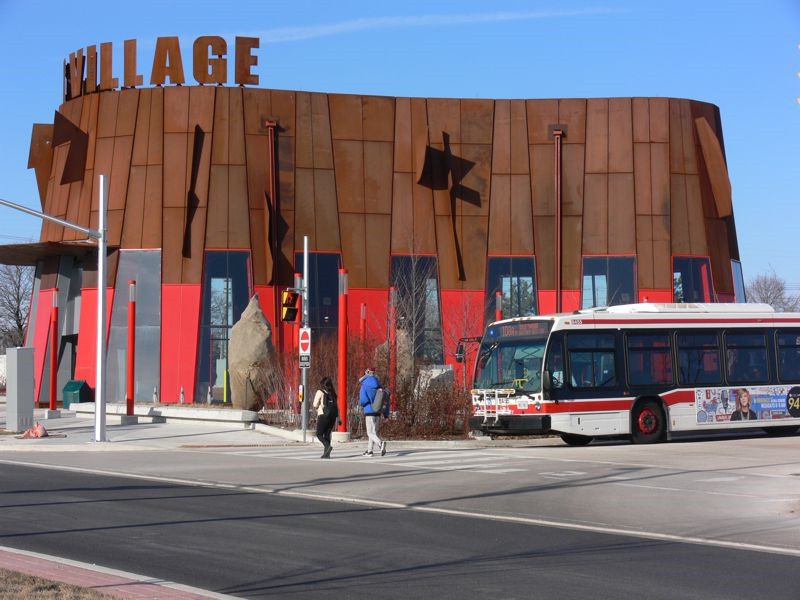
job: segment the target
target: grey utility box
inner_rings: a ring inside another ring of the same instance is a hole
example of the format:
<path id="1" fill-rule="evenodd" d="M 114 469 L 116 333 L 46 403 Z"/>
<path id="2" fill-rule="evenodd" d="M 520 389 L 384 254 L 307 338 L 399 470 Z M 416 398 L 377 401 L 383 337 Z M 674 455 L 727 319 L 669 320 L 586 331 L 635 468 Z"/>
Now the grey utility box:
<path id="1" fill-rule="evenodd" d="M 7 386 L 6 409 L 6 430 L 14 432 L 21 432 L 33 427 L 34 393 L 34 348 L 8 348 L 6 352 L 7 360 Z"/>

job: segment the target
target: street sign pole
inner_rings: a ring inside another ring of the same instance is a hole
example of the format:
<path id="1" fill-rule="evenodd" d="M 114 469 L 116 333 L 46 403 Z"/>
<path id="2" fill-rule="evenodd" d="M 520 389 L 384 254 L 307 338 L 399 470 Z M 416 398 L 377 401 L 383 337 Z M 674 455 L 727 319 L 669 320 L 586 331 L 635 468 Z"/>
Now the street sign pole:
<path id="1" fill-rule="evenodd" d="M 302 328 L 308 328 L 308 310 L 309 288 L 308 249 L 308 236 L 304 236 L 303 247 L 303 270 L 302 301 Z M 301 377 L 303 393 L 302 412 L 302 420 L 303 442 L 306 442 L 306 435 L 308 423 L 308 407 L 310 395 L 307 390 L 307 368 L 301 368 Z"/>
<path id="2" fill-rule="evenodd" d="M 98 184 L 99 231 L 83 227 L 76 224 L 17 204 L 0 198 L 0 205 L 8 207 L 57 224 L 79 232 L 97 240 L 98 256 L 98 264 L 97 269 L 98 279 L 97 324 L 96 349 L 95 424 L 95 442 L 107 442 L 106 434 L 105 385 L 105 324 L 107 251 L 106 210 L 108 187 L 108 176 L 100 174 Z"/>

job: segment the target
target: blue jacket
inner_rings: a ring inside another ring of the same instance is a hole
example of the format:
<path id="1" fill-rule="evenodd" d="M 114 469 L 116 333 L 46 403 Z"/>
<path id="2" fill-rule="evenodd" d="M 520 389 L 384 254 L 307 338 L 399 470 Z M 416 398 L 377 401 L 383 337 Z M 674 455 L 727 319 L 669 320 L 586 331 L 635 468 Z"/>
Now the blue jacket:
<path id="1" fill-rule="evenodd" d="M 372 405 L 377 389 L 381 386 L 378 378 L 373 375 L 364 375 L 359 381 L 360 385 L 359 402 L 363 410 L 365 415 L 372 415 L 379 414 L 372 410 Z"/>

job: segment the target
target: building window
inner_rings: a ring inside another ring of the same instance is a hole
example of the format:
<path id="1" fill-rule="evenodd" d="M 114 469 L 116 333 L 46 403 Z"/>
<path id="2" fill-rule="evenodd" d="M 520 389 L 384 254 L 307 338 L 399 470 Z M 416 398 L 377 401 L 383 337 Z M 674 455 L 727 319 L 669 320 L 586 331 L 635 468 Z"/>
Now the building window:
<path id="1" fill-rule="evenodd" d="M 488 257 L 485 311 L 485 319 L 487 323 L 495 320 L 496 306 L 496 292 L 502 292 L 502 318 L 537 315 L 537 301 L 535 258 L 531 257 Z"/>
<path id="2" fill-rule="evenodd" d="M 735 260 L 731 260 L 731 264 L 733 279 L 735 303 L 747 303 L 746 296 L 745 285 L 743 277 L 743 273 L 740 261 Z"/>
<path id="3" fill-rule="evenodd" d="M 713 302 L 714 298 L 710 262 L 707 257 L 681 257 L 675 256 L 673 262 L 674 302 Z"/>
<path id="4" fill-rule="evenodd" d="M 107 377 L 108 387 L 115 400 L 125 399 L 127 358 L 129 280 L 136 281 L 136 318 L 134 400 L 139 401 L 152 401 L 154 391 L 160 391 L 161 309 L 161 250 L 120 250 L 119 255 L 119 264 L 117 273 L 107 353 Z"/>
<path id="5" fill-rule="evenodd" d="M 582 300 L 581 308 L 588 308 L 633 303 L 636 297 L 635 270 L 635 258 L 630 256 L 588 256 L 583 258 Z"/>
<path id="6" fill-rule="evenodd" d="M 417 359 L 430 364 L 443 364 L 443 348 L 441 324 L 437 258 L 432 256 L 411 255 L 413 256 L 392 256 L 391 269 L 391 279 L 396 295 L 396 313 L 398 337 L 405 336 L 411 353 Z"/>
<path id="7" fill-rule="evenodd" d="M 212 402 L 218 402 L 226 398 L 230 399 L 230 391 L 226 376 L 228 368 L 228 342 L 231 328 L 240 318 L 252 295 L 252 286 L 250 252 L 245 251 L 206 251 L 203 280 L 200 337 L 198 349 L 197 374 L 197 385 L 195 393 L 195 402 L 205 402 L 210 398 Z"/>
<path id="8" fill-rule="evenodd" d="M 338 323 L 339 271 L 341 267 L 341 256 L 337 253 L 316 253 L 309 253 L 308 259 L 309 275 L 309 290 L 308 323 L 309 327 L 319 330 L 331 330 L 336 331 Z M 295 256 L 295 273 L 302 273 L 303 267 L 303 254 L 298 252 Z"/>

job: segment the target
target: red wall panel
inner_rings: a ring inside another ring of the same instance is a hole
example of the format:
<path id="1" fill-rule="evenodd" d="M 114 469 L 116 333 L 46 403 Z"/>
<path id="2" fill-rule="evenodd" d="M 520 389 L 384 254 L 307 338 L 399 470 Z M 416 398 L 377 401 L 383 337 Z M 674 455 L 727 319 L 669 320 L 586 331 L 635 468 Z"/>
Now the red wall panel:
<path id="1" fill-rule="evenodd" d="M 664 303 L 670 303 L 674 302 L 673 289 L 639 289 L 638 298 L 639 302 Z"/>
<path id="2" fill-rule="evenodd" d="M 483 335 L 483 320 L 474 316 L 483 314 L 484 294 L 482 290 L 440 290 L 441 303 L 443 342 L 445 363 L 454 365 L 454 374 L 456 383 L 464 383 L 464 371 L 466 367 L 466 380 L 469 387 L 473 369 L 475 353 L 468 352 L 468 360 L 464 363 L 455 363 L 455 351 L 460 338 L 479 336 Z M 478 346 L 469 346 L 474 349 Z"/>
<path id="3" fill-rule="evenodd" d="M 85 380 L 89 386 L 94 389 L 96 384 L 96 364 L 97 296 L 97 288 L 81 288 L 81 302 L 78 344 L 74 379 L 79 380 Z M 113 288 L 107 288 L 106 293 L 106 345 L 108 340 L 108 334 L 110 330 L 111 312 L 113 306 L 114 292 Z"/>
<path id="4" fill-rule="evenodd" d="M 181 386 L 183 387 L 185 403 L 193 402 L 195 385 L 201 290 L 201 286 L 192 284 L 163 284 L 162 288 L 161 367 L 161 387 L 159 399 L 161 403 L 179 403 Z"/>
<path id="5" fill-rule="evenodd" d="M 39 290 L 36 314 L 36 325 L 33 339 L 34 355 L 34 399 L 36 399 L 34 406 L 38 402 L 44 368 L 45 359 L 49 340 L 50 320 L 50 315 L 53 299 L 54 289 Z"/>
<path id="6" fill-rule="evenodd" d="M 388 290 L 381 289 L 348 288 L 348 328 L 350 339 L 358 339 L 360 324 L 361 303 L 366 303 L 366 332 L 367 340 L 380 341 L 386 340 L 388 335 Z"/>

